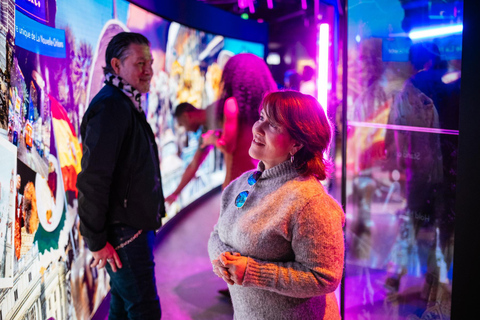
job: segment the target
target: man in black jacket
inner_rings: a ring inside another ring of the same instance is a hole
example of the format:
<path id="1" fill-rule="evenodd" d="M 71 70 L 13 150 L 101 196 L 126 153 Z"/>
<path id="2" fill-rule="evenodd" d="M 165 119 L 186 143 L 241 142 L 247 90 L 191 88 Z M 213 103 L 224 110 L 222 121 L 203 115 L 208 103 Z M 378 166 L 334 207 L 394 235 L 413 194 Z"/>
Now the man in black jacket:
<path id="1" fill-rule="evenodd" d="M 161 313 L 160 304 L 156 289 L 155 272 L 152 250 L 156 230 L 161 226 L 161 218 L 165 215 L 164 198 L 161 186 L 158 151 L 152 131 L 146 120 L 141 104 L 141 93 L 148 93 L 152 74 L 152 59 L 149 42 L 142 34 L 122 32 L 113 37 L 106 50 L 105 85 L 93 99 L 83 118 L 81 129 L 83 147 L 82 170 L 78 176 L 80 230 L 94 258 L 91 267 L 106 268 L 110 276 L 111 296 L 109 319 L 160 319 Z"/>

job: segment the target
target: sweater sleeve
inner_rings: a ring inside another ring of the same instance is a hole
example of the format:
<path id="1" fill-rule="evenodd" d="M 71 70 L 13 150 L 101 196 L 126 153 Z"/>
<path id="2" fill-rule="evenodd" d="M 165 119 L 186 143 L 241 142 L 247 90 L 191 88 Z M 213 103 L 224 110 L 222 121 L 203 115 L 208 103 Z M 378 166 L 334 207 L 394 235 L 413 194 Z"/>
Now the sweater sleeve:
<path id="1" fill-rule="evenodd" d="M 128 126 L 128 116 L 121 112 L 124 108 L 110 99 L 96 104 L 88 115 L 86 125 L 82 133 L 83 145 L 82 169 L 77 179 L 77 185 L 79 192 L 79 203 L 78 212 L 80 219 L 80 231 L 85 238 L 90 251 L 97 251 L 103 248 L 107 243 L 106 225 L 109 202 L 110 188 L 115 167 Z"/>
<path id="2" fill-rule="evenodd" d="M 332 292 L 337 288 L 342 278 L 344 258 L 344 240 L 342 228 L 345 220 L 343 210 L 330 196 L 324 194 L 313 198 L 292 220 L 292 247 L 295 257 L 294 261 L 280 262 L 264 261 L 249 257 L 244 279 L 243 286 L 260 288 L 288 296 L 299 298 L 307 298 L 322 295 Z"/>

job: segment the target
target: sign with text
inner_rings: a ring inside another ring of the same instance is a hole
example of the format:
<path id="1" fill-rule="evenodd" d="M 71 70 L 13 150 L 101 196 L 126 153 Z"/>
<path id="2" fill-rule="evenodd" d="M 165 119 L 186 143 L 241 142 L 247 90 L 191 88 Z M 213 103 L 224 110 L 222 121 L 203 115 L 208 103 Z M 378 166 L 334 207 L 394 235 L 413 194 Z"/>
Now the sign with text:
<path id="1" fill-rule="evenodd" d="M 452 60 L 460 60 L 462 56 L 462 33 L 457 35 L 453 35 L 444 37 L 435 38 L 433 42 L 438 46 L 442 59 L 447 61 Z"/>
<path id="2" fill-rule="evenodd" d="M 47 11 L 48 13 L 46 6 L 47 4 L 45 0 L 16 0 L 15 3 L 16 6 L 19 11 L 25 14 L 30 15 L 42 21 L 43 21 L 47 22 L 48 18 L 47 15 Z"/>
<path id="3" fill-rule="evenodd" d="M 16 45 L 30 51 L 46 56 L 58 58 L 66 58 L 65 39 L 65 31 L 49 27 L 35 21 L 27 17 L 16 9 L 15 16 L 15 37 Z"/>
<path id="4" fill-rule="evenodd" d="M 394 37 L 390 38 L 382 38 L 382 61 L 386 61 L 405 62 L 409 61 L 409 49 L 411 45 L 411 39 L 404 37 Z"/>

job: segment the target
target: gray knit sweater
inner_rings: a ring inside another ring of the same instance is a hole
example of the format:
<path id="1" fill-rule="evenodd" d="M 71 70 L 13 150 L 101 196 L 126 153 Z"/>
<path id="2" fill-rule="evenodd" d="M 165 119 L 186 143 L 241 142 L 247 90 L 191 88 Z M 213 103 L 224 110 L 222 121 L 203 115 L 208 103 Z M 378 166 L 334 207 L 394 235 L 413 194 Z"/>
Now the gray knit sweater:
<path id="1" fill-rule="evenodd" d="M 338 203 L 328 195 L 321 184 L 313 177 L 303 177 L 298 175 L 288 160 L 263 172 L 263 163 L 259 162 L 259 168 L 263 173 L 257 183 L 251 188 L 246 181 L 252 172 L 245 173 L 227 187 L 222 194 L 220 217 L 209 239 L 208 248 L 211 261 L 215 259 L 224 251 L 237 252 L 248 258 L 243 285 L 229 285 L 234 311 L 234 318 L 240 320 L 267 319 L 340 319 L 338 306 L 334 292 L 342 277 L 344 254 L 344 241 L 342 227 L 345 220 L 344 214 Z M 244 206 L 238 210 L 234 203 L 237 195 L 244 190 L 251 191 Z"/>

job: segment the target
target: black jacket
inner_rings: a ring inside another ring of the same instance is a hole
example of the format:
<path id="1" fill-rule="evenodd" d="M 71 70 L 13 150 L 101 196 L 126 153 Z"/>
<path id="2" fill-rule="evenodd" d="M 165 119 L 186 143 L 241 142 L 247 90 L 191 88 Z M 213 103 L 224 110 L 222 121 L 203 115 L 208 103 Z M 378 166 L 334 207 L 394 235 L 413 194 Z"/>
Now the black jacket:
<path id="1" fill-rule="evenodd" d="M 161 219 L 165 214 L 165 210 L 158 156 L 158 152 L 153 133 L 143 113 L 138 112 L 129 98 L 118 88 L 107 84 L 102 89 L 93 99 L 83 118 L 81 126 L 81 134 L 83 145 L 82 170 L 77 177 L 77 186 L 79 193 L 78 211 L 80 219 L 80 231 L 86 240 L 88 246 L 91 251 L 97 251 L 103 248 L 107 241 L 107 226 L 116 223 L 122 223 L 138 229 L 151 230 L 158 229 L 161 225 Z"/>

